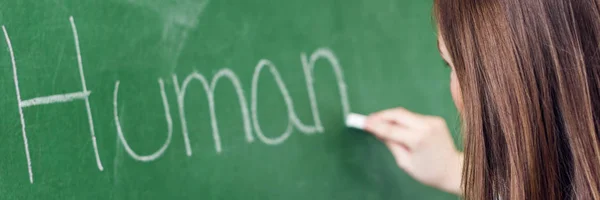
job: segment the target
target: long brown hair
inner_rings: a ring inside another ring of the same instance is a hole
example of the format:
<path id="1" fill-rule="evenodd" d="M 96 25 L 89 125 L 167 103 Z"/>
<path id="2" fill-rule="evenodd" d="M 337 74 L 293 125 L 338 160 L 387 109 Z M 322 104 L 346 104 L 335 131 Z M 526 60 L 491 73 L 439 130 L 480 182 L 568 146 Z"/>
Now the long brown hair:
<path id="1" fill-rule="evenodd" d="M 434 13 L 440 33 L 450 53 L 461 88 L 464 107 L 461 114 L 463 122 L 465 161 L 462 182 L 464 198 L 469 200 L 502 199 L 552 200 L 557 199 L 600 199 L 600 4 L 600 0 L 435 0 Z"/>

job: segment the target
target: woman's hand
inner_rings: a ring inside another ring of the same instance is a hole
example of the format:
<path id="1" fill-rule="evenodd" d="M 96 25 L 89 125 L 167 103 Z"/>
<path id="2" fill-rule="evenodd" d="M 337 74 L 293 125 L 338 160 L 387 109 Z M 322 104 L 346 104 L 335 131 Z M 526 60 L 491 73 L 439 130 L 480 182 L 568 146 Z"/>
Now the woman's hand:
<path id="1" fill-rule="evenodd" d="M 461 193 L 460 185 L 461 183 L 463 160 L 463 154 L 457 150 L 452 139 L 446 123 L 442 118 L 438 117 L 426 116 L 414 113 L 402 108 L 387 110 L 368 116 L 365 129 L 384 142 L 393 155 L 399 167 L 404 170 L 415 179 L 427 185 L 452 193 L 457 194 Z"/>

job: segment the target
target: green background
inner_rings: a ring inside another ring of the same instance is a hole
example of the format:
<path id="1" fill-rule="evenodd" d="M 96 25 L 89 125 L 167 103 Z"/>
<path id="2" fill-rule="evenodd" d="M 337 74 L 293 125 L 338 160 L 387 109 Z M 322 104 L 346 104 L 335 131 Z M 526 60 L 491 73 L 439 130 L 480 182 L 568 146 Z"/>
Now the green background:
<path id="1" fill-rule="evenodd" d="M 2 114 L 0 121 L 0 199 L 332 199 L 458 199 L 453 196 L 419 184 L 398 168 L 388 150 L 369 134 L 345 128 L 338 87 L 331 65 L 325 60 L 320 60 L 315 67 L 315 90 L 324 131 L 319 134 L 303 134 L 296 127 L 289 138 L 279 145 L 268 145 L 258 139 L 253 128 L 254 142 L 246 142 L 238 99 L 231 83 L 223 78 L 214 91 L 215 107 L 223 152 L 215 152 L 207 98 L 199 81 L 192 82 L 185 97 L 190 143 L 194 154 L 187 157 L 172 76 L 177 74 L 180 84 L 190 73 L 197 72 L 210 79 L 221 69 L 229 67 L 239 78 L 250 109 L 252 76 L 259 59 L 267 59 L 274 63 L 293 100 L 294 110 L 302 122 L 311 126 L 313 120 L 301 58 L 302 53 L 309 55 L 321 48 L 331 49 L 340 63 L 347 87 L 349 104 L 353 112 L 364 113 L 400 106 L 422 113 L 443 116 L 454 130 L 458 121 L 449 91 L 449 70 L 444 68 L 437 51 L 435 29 L 431 17 L 432 1 L 414 0 L 96 0 L 91 1 L 61 0 L 44 1 L 24 0 L 16 1 L 0 0 L 0 20 L 10 35 L 16 60 L 22 100 L 82 91 L 73 36 L 69 19 L 72 15 L 77 26 L 90 102 L 100 158 L 104 167 L 103 172 L 97 168 L 84 100 L 23 108 L 34 179 L 33 185 L 29 180 L 18 105 L 9 51 L 5 40 L 0 40 L 0 110 Z M 257 110 L 261 128 L 267 137 L 276 137 L 286 129 L 288 123 L 286 106 L 272 74 L 266 69 L 261 73 L 257 91 Z M 158 82 L 159 78 L 165 80 L 165 91 L 173 121 L 172 140 L 163 155 L 150 162 L 135 161 L 125 150 L 118 138 L 113 109 L 113 93 L 116 81 L 120 81 L 118 107 L 122 128 L 131 148 L 139 154 L 150 155 L 163 145 L 167 136 L 167 128 Z"/>

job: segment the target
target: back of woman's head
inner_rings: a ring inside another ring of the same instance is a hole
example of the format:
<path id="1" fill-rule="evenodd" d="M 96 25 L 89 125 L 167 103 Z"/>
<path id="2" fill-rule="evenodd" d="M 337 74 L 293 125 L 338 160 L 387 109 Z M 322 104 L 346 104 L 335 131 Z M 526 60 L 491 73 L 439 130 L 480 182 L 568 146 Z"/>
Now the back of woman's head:
<path id="1" fill-rule="evenodd" d="M 440 33 L 447 47 L 459 81 L 463 102 L 462 116 L 464 137 L 465 163 L 463 174 L 463 189 L 465 199 L 529 199 L 533 200 L 572 199 L 600 199 L 600 2 L 596 0 L 436 0 L 434 11 Z"/>

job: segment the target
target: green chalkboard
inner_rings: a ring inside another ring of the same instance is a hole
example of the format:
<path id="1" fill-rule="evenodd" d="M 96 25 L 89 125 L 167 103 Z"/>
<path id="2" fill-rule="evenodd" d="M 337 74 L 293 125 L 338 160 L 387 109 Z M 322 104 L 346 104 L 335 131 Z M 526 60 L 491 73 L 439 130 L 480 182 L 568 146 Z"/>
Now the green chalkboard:
<path id="1" fill-rule="evenodd" d="M 349 112 L 368 113 L 391 107 L 403 106 L 421 113 L 444 116 L 454 128 L 458 120 L 448 89 L 449 70 L 444 68 L 437 52 L 435 31 L 431 19 L 431 0 L 159 0 L 0 0 L 0 17 L 3 36 L 0 42 L 0 131 L 0 199 L 244 199 L 306 199 L 319 200 L 342 199 L 458 199 L 453 196 L 419 184 L 396 167 L 390 153 L 369 134 L 345 128 L 343 124 L 344 115 Z"/>

